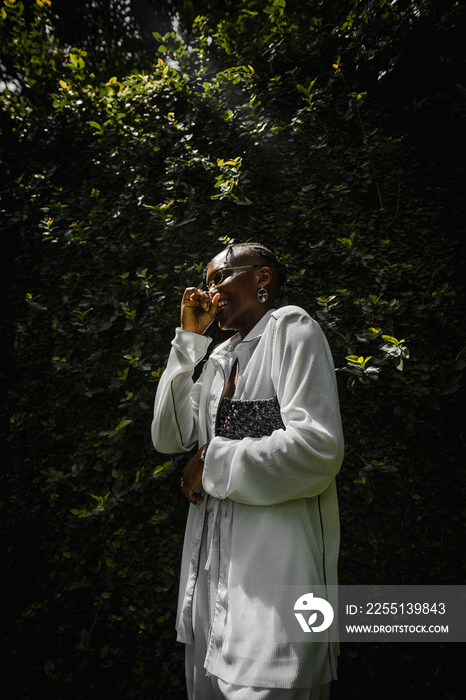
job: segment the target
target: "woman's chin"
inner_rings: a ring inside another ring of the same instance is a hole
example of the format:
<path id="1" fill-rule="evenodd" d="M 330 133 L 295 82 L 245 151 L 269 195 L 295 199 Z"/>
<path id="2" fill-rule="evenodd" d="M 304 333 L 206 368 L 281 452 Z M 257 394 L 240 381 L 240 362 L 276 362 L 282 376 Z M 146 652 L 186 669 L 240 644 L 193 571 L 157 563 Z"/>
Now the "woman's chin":
<path id="1" fill-rule="evenodd" d="M 232 323 L 227 320 L 229 319 L 225 318 L 221 318 L 223 319 L 217 319 L 218 326 L 220 330 L 225 331 L 236 331 L 237 329 L 233 327 Z"/>
<path id="2" fill-rule="evenodd" d="M 227 329 L 225 325 L 227 322 L 228 324 L 228 317 L 227 308 L 228 307 L 224 306 L 218 311 L 216 318 L 219 328 L 223 329 Z"/>

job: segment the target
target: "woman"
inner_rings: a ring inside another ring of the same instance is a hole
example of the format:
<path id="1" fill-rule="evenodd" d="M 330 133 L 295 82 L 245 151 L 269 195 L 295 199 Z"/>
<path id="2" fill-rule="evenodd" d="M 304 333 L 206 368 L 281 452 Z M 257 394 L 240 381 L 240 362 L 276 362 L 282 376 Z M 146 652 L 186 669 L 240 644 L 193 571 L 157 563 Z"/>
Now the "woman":
<path id="1" fill-rule="evenodd" d="M 291 305 L 274 310 L 274 299 L 284 278 L 283 265 L 269 249 L 255 243 L 231 245 L 212 259 L 206 270 L 207 290 L 186 288 L 181 302 L 181 327 L 177 329 L 168 363 L 157 390 L 152 431 L 154 446 L 164 454 L 200 448 L 184 469 L 181 487 L 190 504 L 183 552 L 177 624 L 178 640 L 186 644 L 186 675 L 189 700 L 217 698 L 276 700 L 315 700 L 327 697 L 331 679 L 336 677 L 337 640 L 330 635 L 327 643 L 292 643 L 277 622 L 276 591 L 292 585 L 323 586 L 337 583 L 339 524 L 335 477 L 342 462 L 343 440 L 332 356 L 322 331 L 303 309 Z M 237 331 L 233 336 L 213 350 L 195 384 L 192 377 L 195 366 L 203 360 L 211 340 L 204 335 L 215 319 L 221 329 Z"/>

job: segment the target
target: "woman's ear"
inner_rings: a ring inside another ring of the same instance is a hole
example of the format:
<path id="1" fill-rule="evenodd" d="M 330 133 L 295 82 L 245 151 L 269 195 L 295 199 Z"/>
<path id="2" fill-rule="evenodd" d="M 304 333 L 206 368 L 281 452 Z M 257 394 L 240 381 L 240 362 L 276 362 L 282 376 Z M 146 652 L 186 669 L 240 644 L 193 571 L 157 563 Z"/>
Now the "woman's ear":
<path id="1" fill-rule="evenodd" d="M 269 284 L 272 278 L 273 274 L 271 268 L 265 266 L 260 268 L 258 274 L 259 282 L 264 286 Z"/>

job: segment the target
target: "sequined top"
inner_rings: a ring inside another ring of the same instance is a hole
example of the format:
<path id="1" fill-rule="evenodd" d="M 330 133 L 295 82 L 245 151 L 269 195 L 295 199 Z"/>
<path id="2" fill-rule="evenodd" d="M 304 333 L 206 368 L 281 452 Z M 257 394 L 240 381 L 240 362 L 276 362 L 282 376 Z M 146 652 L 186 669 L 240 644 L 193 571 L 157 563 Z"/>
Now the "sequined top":
<path id="1" fill-rule="evenodd" d="M 225 397 L 223 406 L 221 410 L 219 424 L 216 435 L 231 439 L 242 439 L 246 437 L 261 437 L 271 435 L 274 431 L 285 427 L 281 417 L 279 401 L 276 397 L 262 400 L 241 400 Z"/>

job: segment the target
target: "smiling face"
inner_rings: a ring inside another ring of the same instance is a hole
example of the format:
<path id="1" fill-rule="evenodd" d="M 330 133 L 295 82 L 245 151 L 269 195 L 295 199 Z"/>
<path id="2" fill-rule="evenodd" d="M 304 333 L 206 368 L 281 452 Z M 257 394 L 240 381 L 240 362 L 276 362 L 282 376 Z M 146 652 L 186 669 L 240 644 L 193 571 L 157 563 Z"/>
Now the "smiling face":
<path id="1" fill-rule="evenodd" d="M 206 280 L 208 285 L 213 282 L 217 272 L 224 268 L 236 268 L 224 270 L 222 281 L 212 286 L 211 291 L 220 294 L 217 317 L 218 326 L 223 330 L 235 330 L 244 338 L 260 319 L 271 307 L 271 303 L 261 303 L 257 297 L 257 292 L 260 287 L 269 285 L 272 275 L 270 268 L 264 265 L 259 257 L 245 253 L 236 256 L 233 248 L 233 252 L 229 254 L 225 251 L 214 257 L 207 267 Z"/>

